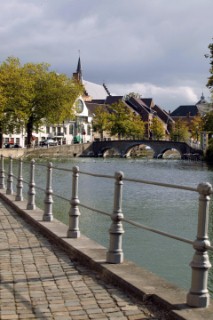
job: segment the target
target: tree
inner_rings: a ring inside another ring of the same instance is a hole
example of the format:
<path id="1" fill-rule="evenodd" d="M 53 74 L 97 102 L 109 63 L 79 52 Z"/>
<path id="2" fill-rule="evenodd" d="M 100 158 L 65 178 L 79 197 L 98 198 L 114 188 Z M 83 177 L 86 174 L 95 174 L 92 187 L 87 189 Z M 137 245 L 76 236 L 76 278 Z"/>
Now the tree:
<path id="1" fill-rule="evenodd" d="M 156 117 L 154 117 L 152 121 L 152 123 L 150 127 L 150 129 L 152 133 L 152 138 L 158 140 L 162 139 L 165 135 L 165 130 L 162 122 Z"/>
<path id="2" fill-rule="evenodd" d="M 111 112 L 109 118 L 109 128 L 111 135 L 118 135 L 118 138 L 121 139 L 121 137 L 126 137 L 143 136 L 144 134 L 144 124 L 141 120 L 139 116 L 138 116 L 133 112 L 130 109 L 122 100 L 120 100 L 110 106 Z"/>
<path id="3" fill-rule="evenodd" d="M 2 136 L 4 132 L 13 132 L 19 125 L 19 120 L 18 116 L 16 112 L 17 107 L 26 103 L 23 96 L 24 88 L 24 80 L 21 76 L 20 69 L 20 61 L 16 58 L 9 58 L 0 65 L 0 90 L 1 94 L 0 107 L 0 143 L 2 148 Z"/>
<path id="4" fill-rule="evenodd" d="M 206 85 L 210 90 L 211 91 L 212 103 L 213 101 L 213 43 L 210 43 L 208 47 L 210 52 L 210 54 L 205 55 L 205 57 L 210 59 L 210 78 L 209 76 L 208 81 Z"/>
<path id="5" fill-rule="evenodd" d="M 191 137 L 197 141 L 199 141 L 200 135 L 203 130 L 203 128 L 204 122 L 202 117 L 198 115 L 194 117 L 191 122 L 190 127 Z"/>
<path id="6" fill-rule="evenodd" d="M 128 138 L 130 137 L 134 139 L 142 139 L 144 138 L 145 128 L 144 122 L 142 121 L 140 116 L 135 114 L 133 111 L 130 115 L 129 119 L 126 122 L 126 137 Z"/>
<path id="7" fill-rule="evenodd" d="M 31 145 L 32 134 L 33 130 L 38 128 L 43 122 L 50 123 L 60 123 L 66 119 L 72 118 L 74 114 L 73 104 L 82 91 L 82 87 L 79 83 L 63 74 L 60 75 L 53 71 L 49 71 L 49 65 L 45 63 L 36 64 L 32 63 L 28 63 L 22 66 L 18 58 L 8 58 L 0 67 L 0 91 L 5 99 L 4 103 L 1 107 L 0 112 L 2 108 L 0 120 L 4 125 L 3 132 L 8 129 L 11 133 L 17 128 L 21 126 L 26 128 L 27 134 L 27 144 Z"/>
<path id="8" fill-rule="evenodd" d="M 213 139 L 210 139 L 208 145 L 208 147 L 206 151 L 205 158 L 207 162 L 213 164 Z"/>
<path id="9" fill-rule="evenodd" d="M 131 97 L 139 99 L 141 98 L 141 95 L 139 93 L 131 92 L 129 93 L 128 94 L 124 96 L 124 99 L 125 101 L 130 99 Z"/>
<path id="10" fill-rule="evenodd" d="M 180 120 L 177 120 L 172 128 L 170 138 L 171 136 L 171 140 L 176 141 L 187 141 L 189 137 L 189 134 L 187 126 Z"/>
<path id="11" fill-rule="evenodd" d="M 206 113 L 204 117 L 203 118 L 203 129 L 204 131 L 213 132 L 213 111 Z"/>
<path id="12" fill-rule="evenodd" d="M 94 114 L 93 123 L 93 130 L 100 133 L 100 134 L 101 139 L 103 139 L 104 131 L 107 131 L 109 128 L 109 112 L 105 111 L 104 107 L 102 106 L 98 106 L 95 110 Z"/>

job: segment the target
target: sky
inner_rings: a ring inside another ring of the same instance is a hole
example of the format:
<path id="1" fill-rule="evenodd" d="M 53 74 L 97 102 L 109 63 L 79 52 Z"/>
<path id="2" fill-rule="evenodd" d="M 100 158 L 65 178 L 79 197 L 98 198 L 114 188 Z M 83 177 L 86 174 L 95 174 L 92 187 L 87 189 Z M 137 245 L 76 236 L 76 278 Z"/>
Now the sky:
<path id="1" fill-rule="evenodd" d="M 76 70 L 78 58 L 80 53 L 84 79 L 98 84 L 105 83 L 112 94 L 123 95 L 133 92 L 138 93 L 145 98 L 153 98 L 155 103 L 168 111 L 174 111 L 179 105 L 194 104 L 200 99 L 202 92 L 207 100 L 210 100 L 210 93 L 206 85 L 209 76 L 210 60 L 204 56 L 209 53 L 208 45 L 213 42 L 213 0 L 207 0 L 6 0 L 0 0 L 1 7 L 0 14 L 0 63 L 12 56 L 20 59 L 21 63 L 31 62 L 35 63 L 46 62 L 51 65 L 51 69 L 59 73 L 64 73 L 71 77 Z"/>

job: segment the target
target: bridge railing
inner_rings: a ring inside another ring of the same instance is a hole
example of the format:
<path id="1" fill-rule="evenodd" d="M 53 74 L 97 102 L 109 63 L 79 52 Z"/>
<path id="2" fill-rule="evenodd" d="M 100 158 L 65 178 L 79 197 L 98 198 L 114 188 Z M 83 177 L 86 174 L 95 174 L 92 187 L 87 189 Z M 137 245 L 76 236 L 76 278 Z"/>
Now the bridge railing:
<path id="1" fill-rule="evenodd" d="M 70 202 L 69 219 L 69 223 L 67 231 L 67 237 L 72 238 L 79 238 L 81 234 L 79 226 L 80 216 L 80 207 L 84 208 L 93 212 L 107 216 L 111 219 L 111 225 L 109 231 L 110 239 L 105 262 L 117 264 L 122 263 L 124 259 L 124 255 L 122 245 L 122 237 L 124 232 L 123 225 L 123 221 L 136 227 L 192 245 L 195 251 L 191 264 L 192 275 L 191 278 L 191 286 L 186 298 L 187 305 L 194 307 L 208 307 L 210 298 L 207 286 L 208 280 L 208 273 L 211 266 L 208 254 L 208 250 L 213 251 L 213 246 L 211 246 L 208 235 L 209 206 L 210 198 L 213 194 L 212 187 L 209 183 L 202 183 L 198 184 L 197 188 L 137 179 L 125 178 L 123 172 L 116 172 L 114 176 L 110 175 L 97 174 L 80 170 L 78 166 L 68 169 L 54 167 L 51 162 L 46 165 L 36 163 L 34 159 L 30 163 L 22 160 L 18 160 L 18 172 L 16 176 L 13 172 L 13 158 L 10 156 L 7 171 L 5 169 L 4 157 L 1 155 L 0 176 L 0 189 L 6 189 L 6 194 L 10 195 L 14 194 L 14 178 L 16 181 L 15 201 L 23 201 L 23 192 L 24 184 L 26 184 L 28 189 L 27 196 L 27 205 L 26 209 L 31 210 L 36 209 L 35 198 L 36 200 L 36 188 L 44 193 L 44 203 L 43 220 L 51 222 L 54 218 L 53 213 L 53 193 L 52 182 L 53 170 L 59 170 L 71 173 L 72 177 L 71 199 L 68 199 L 54 192 L 54 196 Z M 125 218 L 123 214 L 122 203 L 122 195 L 124 182 L 158 186 L 162 188 L 169 188 L 185 190 L 197 193 L 199 201 L 198 210 L 197 236 L 195 240 L 186 239 L 142 224 Z M 78 191 L 78 187 L 79 175 L 86 175 L 94 178 L 98 178 L 114 180 L 114 185 L 113 212 L 109 213 L 87 205 L 79 200 Z M 47 171 L 46 187 L 36 186 L 35 181 L 35 166 L 41 166 L 46 167 Z M 29 165 L 29 178 L 27 182 L 23 177 L 23 162 Z"/>

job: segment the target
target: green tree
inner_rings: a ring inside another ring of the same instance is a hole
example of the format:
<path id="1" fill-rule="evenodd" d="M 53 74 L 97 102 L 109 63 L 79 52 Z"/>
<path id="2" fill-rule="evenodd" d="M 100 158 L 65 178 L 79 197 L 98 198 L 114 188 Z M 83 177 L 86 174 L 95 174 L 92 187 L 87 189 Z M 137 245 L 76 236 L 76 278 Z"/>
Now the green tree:
<path id="1" fill-rule="evenodd" d="M 45 63 L 36 64 L 32 63 L 28 63 L 22 66 L 18 58 L 8 58 L 0 67 L 0 90 L 5 99 L 1 109 L 2 109 L 0 121 L 4 124 L 3 132 L 9 131 L 12 132 L 17 128 L 21 126 L 25 127 L 27 132 L 27 144 L 31 145 L 32 134 L 33 130 L 38 128 L 44 122 L 54 124 L 73 117 L 73 106 L 76 99 L 82 91 L 82 87 L 79 83 L 63 74 L 59 75 L 53 71 L 49 71 L 49 65 Z"/>
<path id="2" fill-rule="evenodd" d="M 213 132 L 213 111 L 212 111 L 208 113 L 206 113 L 206 114 L 203 118 L 203 130 L 206 131 Z"/>
<path id="3" fill-rule="evenodd" d="M 156 140 L 158 140 L 162 139 L 165 135 L 165 130 L 162 122 L 156 117 L 154 117 L 151 124 L 150 129 L 152 133 L 152 138 Z"/>
<path id="4" fill-rule="evenodd" d="M 101 139 L 103 139 L 104 133 L 104 131 L 108 131 L 109 129 L 109 112 L 107 112 L 103 106 L 98 106 L 95 110 L 94 114 L 93 123 L 93 129 L 95 132 L 99 132 Z"/>
<path id="5" fill-rule="evenodd" d="M 130 99 L 131 97 L 139 99 L 141 98 L 141 95 L 139 93 L 131 92 L 129 93 L 128 94 L 124 96 L 124 99 L 125 101 Z"/>
<path id="6" fill-rule="evenodd" d="M 24 80 L 21 76 L 20 69 L 20 61 L 16 58 L 9 58 L 0 65 L 0 90 L 1 94 L 0 107 L 0 143 L 2 148 L 2 137 L 3 133 L 13 132 L 20 124 L 17 116 L 16 109 L 22 105 L 26 102 L 23 97 L 24 89 Z"/>
<path id="7" fill-rule="evenodd" d="M 187 141 L 189 137 L 189 134 L 187 126 L 181 120 L 177 120 L 172 128 L 170 136 L 172 141 Z"/>
<path id="8" fill-rule="evenodd" d="M 213 164 L 213 139 L 210 139 L 208 145 L 208 147 L 206 151 L 205 158 L 207 162 Z"/>
<path id="9" fill-rule="evenodd" d="M 210 90 L 211 94 L 212 102 L 213 104 L 213 43 L 210 43 L 208 47 L 210 52 L 210 54 L 205 55 L 205 57 L 210 59 L 210 70 L 209 68 L 210 74 L 210 78 L 209 76 L 208 81 L 206 85 Z"/>
<path id="10" fill-rule="evenodd" d="M 133 111 L 131 114 L 130 112 L 130 116 L 129 118 L 126 122 L 126 135 L 125 135 L 127 138 L 140 139 L 144 138 L 145 128 L 144 122 L 142 121 L 140 116 L 135 114 Z"/>
<path id="11" fill-rule="evenodd" d="M 200 139 L 200 135 L 203 130 L 204 122 L 202 117 L 198 115 L 192 119 L 190 126 L 191 137 L 194 139 L 196 139 L 198 142 Z"/>
<path id="12" fill-rule="evenodd" d="M 141 120 L 141 118 L 134 113 L 122 100 L 119 101 L 111 105 L 110 108 L 111 112 L 109 118 L 109 129 L 112 136 L 117 135 L 119 139 L 124 138 L 133 137 L 137 136 L 137 137 L 141 136 L 140 137 L 144 135 L 144 124 Z"/>

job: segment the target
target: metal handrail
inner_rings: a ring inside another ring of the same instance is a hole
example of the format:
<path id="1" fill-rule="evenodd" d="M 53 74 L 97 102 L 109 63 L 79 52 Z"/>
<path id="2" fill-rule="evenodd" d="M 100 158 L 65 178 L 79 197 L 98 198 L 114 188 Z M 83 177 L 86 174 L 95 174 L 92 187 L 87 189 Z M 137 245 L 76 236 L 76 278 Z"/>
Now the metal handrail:
<path id="1" fill-rule="evenodd" d="M 50 162 L 48 165 L 40 164 L 36 164 L 47 168 L 47 182 L 46 189 L 35 185 L 34 177 L 35 173 L 35 162 L 33 159 L 30 164 L 30 182 L 25 181 L 22 176 L 22 162 L 20 159 L 19 168 L 19 176 L 17 177 L 13 174 L 12 157 L 9 162 L 6 194 L 13 194 L 13 178 L 17 179 L 17 193 L 16 200 L 22 201 L 22 194 L 23 182 L 29 185 L 27 209 L 31 210 L 35 209 L 35 188 L 45 193 L 45 206 L 43 218 L 44 221 L 53 221 L 53 215 L 52 210 L 53 196 L 70 202 L 71 206 L 69 214 L 69 224 L 67 234 L 68 237 L 75 238 L 80 238 L 79 221 L 80 214 L 79 207 L 110 217 L 112 222 L 109 232 L 110 234 L 110 244 L 107 253 L 106 261 L 110 263 L 123 263 L 122 236 L 124 232 L 122 224 L 124 222 L 151 232 L 180 241 L 194 246 L 195 252 L 191 265 L 192 271 L 192 279 L 191 288 L 187 296 L 187 304 L 194 307 L 207 307 L 209 303 L 209 294 L 207 288 L 207 283 L 208 271 L 211 266 L 208 256 L 207 250 L 213 251 L 213 247 L 208 240 L 208 205 L 210 197 L 213 193 L 212 186 L 208 183 L 200 183 L 197 188 L 146 180 L 129 178 L 124 178 L 123 172 L 116 172 L 114 176 L 94 173 L 84 171 L 80 171 L 78 167 L 74 167 L 71 169 L 67 169 L 55 167 Z M 137 222 L 124 218 L 122 210 L 122 190 L 124 181 L 134 183 L 139 183 L 161 187 L 170 188 L 195 192 L 199 193 L 199 206 L 198 213 L 199 219 L 197 235 L 197 239 L 194 241 L 152 228 Z M 114 196 L 114 206 L 112 214 L 89 206 L 80 202 L 78 198 L 78 182 L 79 174 L 86 175 L 96 178 L 101 178 L 114 179 L 115 183 Z M 72 195 L 71 200 L 65 198 L 57 194 L 53 195 L 52 186 L 52 170 L 54 169 L 72 173 Z M 5 176 L 3 157 L 1 155 L 0 185 L 0 189 L 5 189 L 5 184 L 4 180 Z"/>

